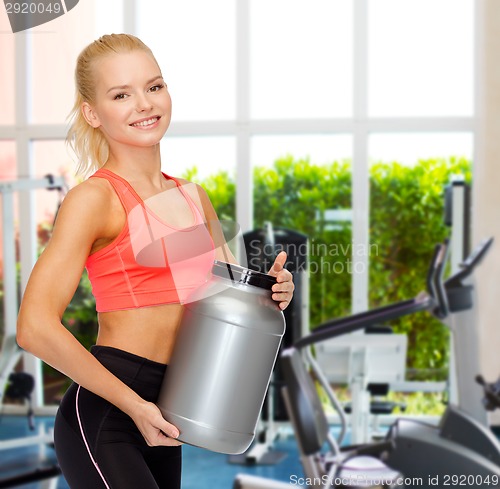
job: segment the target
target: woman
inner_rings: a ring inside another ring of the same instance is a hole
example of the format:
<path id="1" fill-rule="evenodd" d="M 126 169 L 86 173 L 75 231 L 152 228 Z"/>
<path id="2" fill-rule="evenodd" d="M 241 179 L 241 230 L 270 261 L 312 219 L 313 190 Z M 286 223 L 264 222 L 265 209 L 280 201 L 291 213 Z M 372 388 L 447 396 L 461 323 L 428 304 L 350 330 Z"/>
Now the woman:
<path id="1" fill-rule="evenodd" d="M 61 468 L 71 488 L 143 489 L 180 487 L 181 451 L 177 428 L 165 421 L 155 403 L 170 357 L 184 302 L 192 291 L 207 279 L 214 259 L 235 262 L 222 236 L 215 212 L 203 188 L 161 173 L 160 141 L 170 125 L 171 100 L 159 67 L 151 51 L 138 39 L 128 34 L 103 36 L 85 48 L 78 58 L 76 70 L 77 92 L 69 138 L 79 158 L 79 173 L 93 175 L 69 192 L 60 209 L 51 240 L 35 266 L 26 289 L 19 314 L 17 336 L 19 345 L 75 381 L 65 395 L 57 414 L 54 433 L 56 451 Z M 76 289 L 85 266 L 93 287 L 99 323 L 96 345 L 88 352 L 61 323 L 62 316 Z M 276 259 L 269 273 L 277 277 L 273 298 L 283 310 L 291 300 L 294 286 L 291 275 L 284 267 L 286 254 L 282 252 Z"/>

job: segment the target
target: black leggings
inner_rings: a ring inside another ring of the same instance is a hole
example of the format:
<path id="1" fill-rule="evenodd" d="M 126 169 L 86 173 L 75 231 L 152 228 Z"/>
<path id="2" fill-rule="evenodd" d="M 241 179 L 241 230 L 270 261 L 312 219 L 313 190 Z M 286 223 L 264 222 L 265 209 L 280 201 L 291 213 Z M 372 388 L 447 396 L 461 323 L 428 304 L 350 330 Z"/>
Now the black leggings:
<path id="1" fill-rule="evenodd" d="M 181 484 L 181 447 L 149 447 L 131 418 L 107 401 L 76 384 L 72 384 L 63 398 L 55 420 L 54 433 L 55 450 L 63 474 L 71 489 L 179 489 Z M 164 374 L 167 366 L 112 347 L 93 346 L 91 352 L 104 366 L 147 401 L 156 402 Z"/>

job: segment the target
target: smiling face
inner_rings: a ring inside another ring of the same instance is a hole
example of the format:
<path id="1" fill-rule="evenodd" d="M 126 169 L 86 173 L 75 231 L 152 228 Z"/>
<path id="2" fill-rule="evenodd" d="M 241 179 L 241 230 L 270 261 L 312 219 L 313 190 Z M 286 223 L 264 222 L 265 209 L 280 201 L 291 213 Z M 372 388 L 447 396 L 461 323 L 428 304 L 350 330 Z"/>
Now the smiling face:
<path id="1" fill-rule="evenodd" d="M 85 102 L 82 106 L 83 115 L 90 125 L 101 130 L 109 144 L 111 151 L 124 146 L 150 147 L 159 143 L 169 126 L 171 118 L 171 100 L 167 88 L 155 59 L 147 52 L 138 50 L 114 54 L 102 58 L 95 62 L 94 70 L 95 78 L 95 99 L 92 104 Z"/>

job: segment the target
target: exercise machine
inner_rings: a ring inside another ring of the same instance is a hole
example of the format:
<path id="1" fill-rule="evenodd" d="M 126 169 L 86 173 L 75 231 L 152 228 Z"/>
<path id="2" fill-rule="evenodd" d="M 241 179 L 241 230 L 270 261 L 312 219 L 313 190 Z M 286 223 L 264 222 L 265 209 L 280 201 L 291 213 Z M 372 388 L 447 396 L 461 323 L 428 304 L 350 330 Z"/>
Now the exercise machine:
<path id="1" fill-rule="evenodd" d="M 451 316 L 445 320 L 452 331 L 461 331 L 462 339 L 458 346 L 453 344 L 454 334 L 450 334 L 448 379 L 444 381 L 419 381 L 405 380 L 406 370 L 406 349 L 407 335 L 394 333 L 390 337 L 380 334 L 384 328 L 391 332 L 391 327 L 371 327 L 366 329 L 365 333 L 376 331 L 376 335 L 357 332 L 320 343 L 315 348 L 315 357 L 331 384 L 346 384 L 351 396 L 351 401 L 343 405 L 348 418 L 351 444 L 369 443 L 375 437 L 379 437 L 378 424 L 380 420 L 386 424 L 394 419 L 394 409 L 405 410 L 405 404 L 388 401 L 386 397 L 389 391 L 412 392 L 446 392 L 448 398 L 481 422 L 487 425 L 487 415 L 480 402 L 480 387 L 472 381 L 479 368 L 479 343 L 475 308 L 473 307 L 466 313 Z M 444 190 L 444 224 L 450 228 L 449 251 L 449 266 L 452 273 L 458 272 L 461 264 L 470 253 L 471 189 L 461 175 L 454 175 Z M 459 345 L 466 345 L 468 351 L 457 353 L 461 358 L 460 366 L 455 363 L 455 352 Z M 323 223 L 326 217 L 332 220 L 332 214 L 339 211 L 330 211 L 330 217 L 318 212 L 318 216 Z M 349 221 L 352 217 L 348 214 L 343 217 Z M 335 219 L 343 218 L 341 213 Z"/>
<path id="2" fill-rule="evenodd" d="M 489 239 L 482 242 L 462 264 L 460 271 L 445 281 L 443 277 L 448 255 L 448 242 L 436 247 L 427 278 L 427 290 L 414 298 L 323 324 L 282 353 L 280 359 L 285 375 L 286 386 L 283 393 L 297 440 L 304 476 L 303 481 L 307 487 L 394 487 L 409 486 L 430 487 L 461 484 L 471 487 L 500 486 L 500 444 L 491 431 L 457 406 L 449 405 L 437 426 L 410 419 L 398 419 L 391 427 L 385 439 L 380 443 L 340 448 L 345 432 L 345 421 L 337 440 L 331 436 L 327 420 L 307 365 L 337 411 L 343 410 L 324 373 L 319 366 L 311 350 L 313 346 L 326 340 L 410 314 L 427 310 L 442 321 L 449 315 L 459 315 L 473 306 L 473 286 L 465 282 L 484 257 L 493 242 Z M 267 488 L 271 489 L 285 487 L 284 483 L 239 474 L 235 479 L 234 488 L 241 489 Z M 330 450 L 324 452 L 325 442 Z"/>
<path id="3" fill-rule="evenodd" d="M 331 384 L 347 384 L 351 395 L 351 401 L 343 405 L 348 421 L 350 432 L 350 439 L 352 444 L 369 443 L 378 433 L 378 426 L 372 426 L 371 420 L 377 421 L 378 416 L 391 414 L 397 407 L 405 409 L 403 404 L 385 400 L 385 396 L 393 385 L 403 385 L 406 372 L 407 338 L 406 334 L 394 334 L 390 327 L 377 326 L 366 329 L 365 333 L 356 333 L 345 335 L 323 342 L 315 346 L 315 357 L 326 377 Z"/>
<path id="4" fill-rule="evenodd" d="M 450 340 L 449 398 L 452 403 L 459 404 L 461 408 L 483 425 L 488 425 L 488 415 L 481 402 L 481 386 L 473 381 L 480 368 L 479 353 L 480 348 L 477 327 L 477 312 L 474 306 L 459 315 L 450 315 L 445 322 L 452 332 Z M 450 260 L 451 274 L 460 271 L 460 265 L 470 253 L 471 217 L 471 189 L 461 176 L 455 176 L 445 189 L 444 222 L 451 230 L 450 245 Z M 473 277 L 469 276 L 464 283 L 474 285 Z M 459 334 L 460 338 L 456 344 L 454 342 Z M 456 362 L 456 358 L 460 358 L 460 362 Z M 463 347 L 464 351 L 458 351 Z"/>

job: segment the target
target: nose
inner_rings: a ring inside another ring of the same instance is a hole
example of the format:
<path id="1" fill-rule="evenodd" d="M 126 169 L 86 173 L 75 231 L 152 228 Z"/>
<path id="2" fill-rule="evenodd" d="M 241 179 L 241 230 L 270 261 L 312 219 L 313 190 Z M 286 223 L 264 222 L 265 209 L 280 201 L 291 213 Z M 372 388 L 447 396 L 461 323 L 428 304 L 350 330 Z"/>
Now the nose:
<path id="1" fill-rule="evenodd" d="M 137 112 L 145 112 L 150 110 L 154 107 L 152 103 L 147 96 L 147 94 L 142 93 L 137 96 L 136 103 L 136 108 Z"/>

